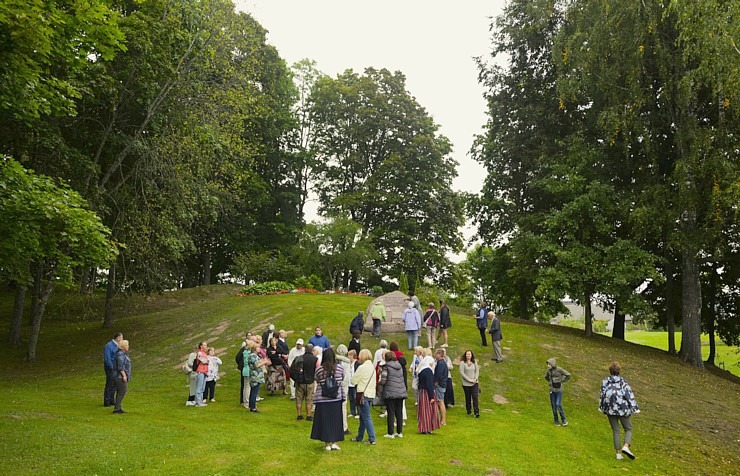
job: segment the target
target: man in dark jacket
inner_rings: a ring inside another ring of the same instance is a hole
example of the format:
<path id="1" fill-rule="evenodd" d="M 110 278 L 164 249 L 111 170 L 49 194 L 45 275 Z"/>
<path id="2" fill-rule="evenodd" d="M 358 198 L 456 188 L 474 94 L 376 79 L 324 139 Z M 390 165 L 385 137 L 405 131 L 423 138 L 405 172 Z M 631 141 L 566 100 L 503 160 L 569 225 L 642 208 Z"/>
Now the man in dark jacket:
<path id="1" fill-rule="evenodd" d="M 123 340 L 123 334 L 119 332 L 115 334 L 114 338 L 105 345 L 103 350 L 104 358 L 104 370 L 106 378 L 106 382 L 104 390 L 104 406 L 106 407 L 114 405 L 116 400 L 116 390 L 115 375 L 113 369 L 114 360 L 119 348 L 117 344 Z"/>
<path id="2" fill-rule="evenodd" d="M 490 332 L 495 354 L 493 360 L 500 364 L 503 360 L 501 350 L 501 345 L 502 335 L 500 325 L 500 321 L 496 315 L 493 311 L 489 311 L 488 316 L 491 320 L 491 325 L 489 331 Z"/>
<path id="3" fill-rule="evenodd" d="M 482 346 L 487 346 L 486 334 L 488 326 L 488 312 L 485 301 L 481 301 L 480 306 L 475 316 L 476 320 L 476 325 L 479 331 L 481 338 Z"/>
<path id="4" fill-rule="evenodd" d="M 434 355 L 435 359 L 434 380 L 435 392 L 438 408 L 438 413 L 440 425 L 446 425 L 446 409 L 444 400 L 449 374 L 449 370 L 445 360 L 445 352 L 441 349 L 437 349 Z"/>
<path id="5" fill-rule="evenodd" d="M 310 343 L 306 345 L 306 353 L 302 356 L 296 357 L 296 360 L 301 359 L 303 368 L 303 382 L 296 381 L 296 398 L 297 420 L 303 420 L 302 410 L 305 401 L 306 416 L 306 420 L 311 421 L 313 420 L 312 414 L 313 396 L 315 389 L 315 373 L 318 359 L 313 352 L 314 346 Z"/>
<path id="6" fill-rule="evenodd" d="M 352 319 L 350 326 L 350 334 L 354 336 L 355 331 L 359 331 L 361 334 L 364 329 L 364 323 L 363 314 L 361 311 Z"/>

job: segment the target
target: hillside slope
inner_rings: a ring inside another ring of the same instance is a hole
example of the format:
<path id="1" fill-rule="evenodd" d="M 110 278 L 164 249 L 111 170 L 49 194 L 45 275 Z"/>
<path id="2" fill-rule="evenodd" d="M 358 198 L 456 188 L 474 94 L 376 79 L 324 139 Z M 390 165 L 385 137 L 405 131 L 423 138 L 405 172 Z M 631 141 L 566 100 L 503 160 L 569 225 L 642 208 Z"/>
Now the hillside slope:
<path id="1" fill-rule="evenodd" d="M 348 324 L 358 310 L 364 310 L 371 298 L 349 295 L 292 295 L 237 297 L 233 288 L 214 286 L 165 294 L 118 321 L 116 329 L 101 330 L 98 323 L 52 319 L 44 324 L 37 364 L 22 362 L 22 351 L 1 347 L 0 378 L 8 388 L 0 402 L 0 444 L 4 466 L 17 474 L 110 474 L 123 471 L 138 474 L 295 474 L 318 469 L 328 474 L 367 474 L 372 464 L 388 474 L 717 474 L 737 474 L 740 463 L 740 386 L 683 364 L 660 351 L 599 336 L 588 339 L 572 329 L 503 321 L 505 363 L 498 365 L 491 361 L 491 347 L 482 348 L 472 318 L 454 313 L 449 352 L 456 360 L 465 349 L 472 349 L 483 366 L 481 378 L 481 419 L 466 416 L 458 372 L 453 373 L 457 406 L 448 412 L 448 425 L 430 436 L 416 434 L 414 403 L 408 402 L 409 423 L 403 440 L 384 440 L 385 420 L 373 415 L 379 444 L 374 447 L 344 441 L 340 452 L 323 453 L 323 445 L 309 439 L 310 423 L 295 420 L 295 405 L 285 396 L 267 397 L 260 405 L 261 414 L 250 414 L 238 404 L 239 381 L 233 358 L 247 330 L 262 332 L 269 322 L 289 331 L 291 347 L 297 337 L 309 338 L 315 325 L 321 325 L 333 344 L 348 342 Z M 619 360 L 643 411 L 633 419 L 635 461 L 616 461 L 611 446 L 611 432 L 606 418 L 597 411 L 598 388 L 610 361 Z M 224 362 L 216 396 L 218 401 L 205 408 L 185 407 L 186 379 L 179 369 L 188 352 L 201 339 L 216 347 Z M 118 417 L 102 406 L 102 347 L 118 329 L 131 341 L 133 376 L 123 407 L 130 413 Z M 574 377 L 565 387 L 564 406 L 570 425 L 566 428 L 553 426 L 545 380 L 545 359 L 555 357 Z M 375 350 L 378 341 L 365 333 L 362 346 Z M 405 350 L 406 335 L 393 335 L 400 345 Z M 349 420 L 350 431 L 357 432 L 358 420 Z"/>

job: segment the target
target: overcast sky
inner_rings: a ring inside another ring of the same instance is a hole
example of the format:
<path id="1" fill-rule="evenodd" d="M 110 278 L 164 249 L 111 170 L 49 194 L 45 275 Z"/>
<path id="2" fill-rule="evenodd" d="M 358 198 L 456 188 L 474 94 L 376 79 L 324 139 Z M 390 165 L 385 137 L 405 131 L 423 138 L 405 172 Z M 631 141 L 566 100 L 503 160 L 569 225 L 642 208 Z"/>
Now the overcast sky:
<path id="1" fill-rule="evenodd" d="M 331 0 L 235 0 L 238 9 L 252 14 L 268 31 L 268 42 L 275 46 L 289 65 L 305 58 L 316 60 L 319 70 L 333 77 L 349 68 L 361 73 L 368 66 L 402 71 L 407 79 L 407 89 L 434 118 L 454 146 L 453 157 L 459 162 L 458 175 L 454 182 L 454 189 L 471 192 L 480 192 L 486 171 L 468 155 L 474 135 L 479 133 L 486 120 L 482 87 L 477 82 L 477 71 L 473 57 L 490 55 L 490 19 L 499 16 L 505 4 L 505 0 L 463 0 L 456 2 L 429 0 L 379 0 L 371 1 Z"/>

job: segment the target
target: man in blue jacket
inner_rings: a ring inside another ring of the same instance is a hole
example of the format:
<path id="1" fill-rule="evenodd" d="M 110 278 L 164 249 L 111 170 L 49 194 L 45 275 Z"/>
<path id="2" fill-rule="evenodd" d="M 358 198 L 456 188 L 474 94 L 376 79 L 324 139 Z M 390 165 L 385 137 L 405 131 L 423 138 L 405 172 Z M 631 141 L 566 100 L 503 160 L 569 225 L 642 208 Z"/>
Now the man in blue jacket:
<path id="1" fill-rule="evenodd" d="M 330 347 L 330 343 L 327 337 L 323 335 L 322 328 L 317 326 L 315 329 L 315 335 L 309 339 L 309 343 L 315 347 L 319 347 L 323 350 Z"/>
<path id="2" fill-rule="evenodd" d="M 104 369 L 106 378 L 106 382 L 104 392 L 104 406 L 106 407 L 115 405 L 116 393 L 115 380 L 115 376 L 113 373 L 113 367 L 115 356 L 119 348 L 118 343 L 123 340 L 123 334 L 119 332 L 115 334 L 114 338 L 105 345 L 103 350 L 104 362 Z"/>
<path id="3" fill-rule="evenodd" d="M 479 309 L 476 315 L 476 324 L 481 336 L 482 346 L 487 346 L 486 334 L 488 326 L 488 310 L 484 301 L 481 301 Z"/>

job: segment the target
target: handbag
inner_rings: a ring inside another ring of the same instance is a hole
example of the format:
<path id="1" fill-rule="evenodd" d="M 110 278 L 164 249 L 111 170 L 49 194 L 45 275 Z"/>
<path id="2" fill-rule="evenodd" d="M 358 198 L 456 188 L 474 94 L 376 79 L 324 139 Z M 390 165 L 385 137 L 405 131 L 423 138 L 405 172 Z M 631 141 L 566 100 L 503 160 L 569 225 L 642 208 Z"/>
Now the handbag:
<path id="1" fill-rule="evenodd" d="M 382 394 L 379 394 L 374 397 L 372 404 L 374 406 L 384 406 L 385 404 Z"/>

